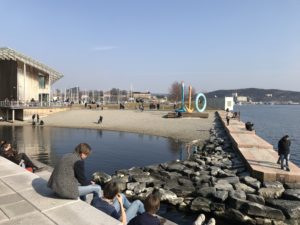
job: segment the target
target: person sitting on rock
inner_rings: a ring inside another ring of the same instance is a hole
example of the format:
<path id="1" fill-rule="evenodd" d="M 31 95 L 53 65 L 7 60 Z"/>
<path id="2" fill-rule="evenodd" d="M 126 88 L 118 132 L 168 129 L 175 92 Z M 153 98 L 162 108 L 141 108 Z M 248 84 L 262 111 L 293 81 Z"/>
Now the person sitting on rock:
<path id="1" fill-rule="evenodd" d="M 160 219 L 156 216 L 155 215 L 159 209 L 160 207 L 160 198 L 159 193 L 156 193 L 154 192 L 147 196 L 144 203 L 145 211 L 145 212 L 139 215 L 138 215 L 129 222 L 128 225 L 159 225 L 164 224 L 166 220 L 164 219 Z"/>
<path id="2" fill-rule="evenodd" d="M 116 183 L 116 182 L 112 180 L 105 184 L 103 192 L 103 198 L 102 198 L 95 196 L 92 201 L 91 205 L 98 209 L 114 218 L 119 220 L 125 225 L 133 218 L 139 213 L 140 214 L 144 213 L 145 211 L 143 203 L 139 200 L 136 200 L 133 202 L 131 204 L 124 194 L 120 193 L 118 183 Z M 126 208 L 126 213 L 125 211 Z"/>

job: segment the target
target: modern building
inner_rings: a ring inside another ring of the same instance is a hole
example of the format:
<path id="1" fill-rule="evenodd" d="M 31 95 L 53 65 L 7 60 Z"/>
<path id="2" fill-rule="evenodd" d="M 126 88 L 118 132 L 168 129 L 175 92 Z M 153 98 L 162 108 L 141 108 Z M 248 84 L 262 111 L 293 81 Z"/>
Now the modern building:
<path id="1" fill-rule="evenodd" d="M 1 79 L 0 88 L 0 101 L 18 101 L 23 104 L 27 104 L 33 101 L 42 103 L 45 102 L 50 102 L 50 97 L 51 85 L 58 80 L 64 76 L 62 74 L 47 66 L 35 60 L 16 51 L 5 47 L 0 49 L 0 81 Z"/>
<path id="2" fill-rule="evenodd" d="M 64 76 L 62 74 L 47 66 L 29 57 L 9 48 L 4 47 L 0 49 L 0 116 L 8 120 L 14 121 L 15 119 L 24 120 L 31 118 L 32 114 L 46 115 L 55 111 L 68 110 L 62 106 L 54 106 L 54 104 L 50 104 L 51 88 L 52 84 Z"/>

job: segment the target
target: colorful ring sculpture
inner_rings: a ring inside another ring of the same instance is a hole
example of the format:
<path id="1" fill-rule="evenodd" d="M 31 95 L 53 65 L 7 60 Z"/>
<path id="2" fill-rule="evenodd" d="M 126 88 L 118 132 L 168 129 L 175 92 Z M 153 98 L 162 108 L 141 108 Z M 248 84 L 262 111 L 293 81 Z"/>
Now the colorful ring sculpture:
<path id="1" fill-rule="evenodd" d="M 202 93 L 198 93 L 195 101 L 195 106 L 198 112 L 204 112 L 206 108 L 207 104 L 207 101 L 205 95 Z M 199 108 L 198 104 L 199 100 L 202 96 L 203 100 L 203 105 L 201 109 Z"/>

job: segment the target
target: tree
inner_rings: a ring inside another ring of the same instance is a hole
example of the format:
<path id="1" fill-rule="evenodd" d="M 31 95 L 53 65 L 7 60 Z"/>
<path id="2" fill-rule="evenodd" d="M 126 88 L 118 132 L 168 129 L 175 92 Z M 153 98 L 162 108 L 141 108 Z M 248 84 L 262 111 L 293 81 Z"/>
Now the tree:
<path id="1" fill-rule="evenodd" d="M 174 81 L 169 90 L 169 96 L 170 100 L 177 101 L 181 100 L 181 83 L 178 82 L 178 81 Z"/>

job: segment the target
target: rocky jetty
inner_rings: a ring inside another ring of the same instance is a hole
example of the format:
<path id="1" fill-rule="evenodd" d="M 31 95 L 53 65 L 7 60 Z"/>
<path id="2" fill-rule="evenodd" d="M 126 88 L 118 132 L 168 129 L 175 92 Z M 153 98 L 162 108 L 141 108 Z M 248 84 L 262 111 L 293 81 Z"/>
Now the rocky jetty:
<path id="1" fill-rule="evenodd" d="M 236 224 L 300 224 L 300 184 L 283 184 L 279 182 L 266 182 L 262 183 L 256 179 L 250 176 L 244 163 L 232 146 L 231 142 L 217 116 L 214 125 L 210 132 L 210 139 L 201 144 L 194 145 L 194 152 L 189 159 L 182 161 L 175 161 L 148 166 L 140 168 L 133 168 L 126 170 L 120 170 L 110 177 L 119 182 L 122 190 L 129 197 L 135 198 L 143 200 L 154 189 L 158 189 L 161 194 L 162 201 L 175 206 L 180 210 L 185 211 L 191 211 L 199 213 L 209 213 L 213 215 L 217 218 L 227 219 Z M 107 175 L 99 175 L 104 176 L 108 181 Z"/>

